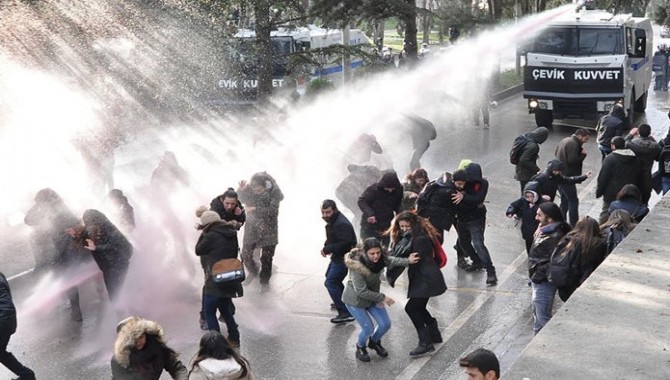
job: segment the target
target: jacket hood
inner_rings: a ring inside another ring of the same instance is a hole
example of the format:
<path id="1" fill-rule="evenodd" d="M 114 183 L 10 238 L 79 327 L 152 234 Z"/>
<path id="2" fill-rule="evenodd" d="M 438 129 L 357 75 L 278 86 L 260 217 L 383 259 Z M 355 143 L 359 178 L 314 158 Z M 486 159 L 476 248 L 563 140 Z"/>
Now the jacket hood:
<path id="1" fill-rule="evenodd" d="M 228 221 L 219 221 L 212 223 L 208 226 L 208 230 L 210 230 L 215 233 L 222 235 L 226 237 L 232 237 L 236 236 L 237 232 L 236 227 L 234 221 L 226 222 Z"/>
<path id="2" fill-rule="evenodd" d="M 361 261 L 361 256 L 363 253 L 361 249 L 355 248 L 346 255 L 344 259 L 345 264 L 349 270 L 354 271 L 363 275 L 368 276 L 372 274 L 371 270 Z"/>
<path id="3" fill-rule="evenodd" d="M 615 105 L 611 110 L 609 114 L 614 117 L 618 118 L 622 120 L 626 118 L 626 114 L 625 111 L 623 107 L 619 105 Z"/>
<path id="4" fill-rule="evenodd" d="M 555 171 L 553 170 L 558 170 L 562 171 L 564 165 L 562 161 L 554 159 L 556 160 L 550 160 L 547 166 L 547 170 L 550 172 Z"/>
<path id="5" fill-rule="evenodd" d="M 528 133 L 528 136 L 533 139 L 536 143 L 541 144 L 547 140 L 549 134 L 549 130 L 545 127 L 539 127 L 534 130 Z"/>
<path id="6" fill-rule="evenodd" d="M 202 372 L 206 375 L 207 379 L 212 380 L 224 380 L 239 377 L 242 371 L 242 366 L 231 357 L 231 358 L 220 360 L 211 358 L 205 359 L 198 363 L 198 366 Z"/>
<path id="7" fill-rule="evenodd" d="M 614 151 L 611 153 L 615 153 L 619 155 L 626 156 L 630 156 L 635 157 L 635 153 L 630 149 L 618 149 Z"/>
<path id="8" fill-rule="evenodd" d="M 468 181 L 481 181 L 483 177 L 482 172 L 481 166 L 477 163 L 472 162 L 466 166 L 464 170 L 467 174 L 468 177 Z"/>
<path id="9" fill-rule="evenodd" d="M 530 193 L 532 196 L 532 203 L 537 203 L 537 202 L 539 199 L 538 193 L 537 192 L 533 190 L 529 190 L 527 187 L 524 191 L 524 195 Z"/>
<path id="10" fill-rule="evenodd" d="M 121 322 L 117 328 L 117 336 L 114 345 L 114 357 L 119 364 L 124 368 L 128 368 L 130 363 L 130 354 L 131 350 L 135 345 L 136 340 L 143 334 L 153 335 L 159 343 L 166 344 L 164 333 L 160 325 L 155 322 L 138 317 L 132 317 Z"/>
<path id="11" fill-rule="evenodd" d="M 378 186 L 382 188 L 391 188 L 398 189 L 402 188 L 401 184 L 398 178 L 397 173 L 393 170 L 388 170 L 383 173 L 381 178 L 378 182 Z"/>
<path id="12" fill-rule="evenodd" d="M 459 162 L 458 169 L 459 170 L 464 170 L 468 165 L 472 163 L 473 162 L 469 159 L 463 159 Z"/>
<path id="13" fill-rule="evenodd" d="M 453 184 L 453 179 L 451 173 L 447 172 L 445 172 L 439 177 L 435 180 L 436 185 L 443 187 Z"/>

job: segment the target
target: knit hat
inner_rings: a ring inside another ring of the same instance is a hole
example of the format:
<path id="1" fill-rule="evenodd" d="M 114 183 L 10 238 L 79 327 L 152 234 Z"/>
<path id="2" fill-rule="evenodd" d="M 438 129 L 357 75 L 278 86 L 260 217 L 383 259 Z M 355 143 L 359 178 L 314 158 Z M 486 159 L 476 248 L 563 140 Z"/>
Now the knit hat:
<path id="1" fill-rule="evenodd" d="M 221 219 L 219 215 L 219 214 L 214 211 L 212 211 L 208 210 L 208 211 L 203 212 L 200 218 L 201 220 L 201 225 L 207 225 L 214 222 L 222 220 Z"/>

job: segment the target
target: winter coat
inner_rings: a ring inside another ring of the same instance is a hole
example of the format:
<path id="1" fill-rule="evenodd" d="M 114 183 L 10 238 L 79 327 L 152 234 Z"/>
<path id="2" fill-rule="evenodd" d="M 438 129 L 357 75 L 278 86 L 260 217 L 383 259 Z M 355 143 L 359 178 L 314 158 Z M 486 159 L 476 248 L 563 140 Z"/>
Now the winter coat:
<path id="1" fill-rule="evenodd" d="M 76 226 L 80 224 L 79 219 L 70 211 L 62 200 L 56 193 L 49 189 L 43 189 L 40 193 L 49 195 L 45 198 L 35 203 L 26 213 L 24 220 L 25 224 L 33 228 L 32 242 L 33 244 L 33 250 L 43 263 L 49 265 L 63 261 L 68 249 L 71 238 L 64 231 L 68 228 Z"/>
<path id="2" fill-rule="evenodd" d="M 256 194 L 251 190 L 250 185 L 238 190 L 239 199 L 248 207 L 255 207 L 255 211 L 247 213 L 247 221 L 244 233 L 244 244 L 255 245 L 261 247 L 270 246 L 274 246 L 278 244 L 278 216 L 280 203 L 284 197 L 274 178 L 264 172 L 255 174 L 261 176 L 266 180 L 266 189 L 260 194 Z"/>
<path id="3" fill-rule="evenodd" d="M 240 201 L 238 199 L 236 206 L 232 211 L 228 211 L 224 208 L 223 203 L 223 194 L 213 199 L 210 204 L 210 209 L 218 214 L 222 220 L 227 221 L 233 221 L 237 222 L 236 228 L 239 230 L 246 221 L 246 212 Z M 241 209 L 239 215 L 234 212 L 238 209 Z"/>
<path id="4" fill-rule="evenodd" d="M 137 318 L 129 321 L 118 331 L 114 346 L 114 352 L 111 362 L 112 380 L 159 380 L 163 371 L 167 371 L 174 380 L 188 380 L 188 371 L 179 359 L 177 354 L 166 345 L 166 340 L 162 328 L 155 322 Z M 134 347 L 136 341 L 142 334 L 146 334 L 146 345 L 142 350 L 138 350 Z"/>
<path id="5" fill-rule="evenodd" d="M 375 273 L 370 270 L 363 261 L 363 256 L 367 254 L 361 250 L 356 249 L 347 254 L 344 261 L 349 271 L 349 277 L 342 295 L 342 302 L 347 305 L 362 308 L 367 308 L 375 304 L 382 303 L 386 296 L 380 292 L 381 277 L 383 270 Z M 409 258 L 389 257 L 382 255 L 386 267 L 403 266 L 405 267 L 409 265 Z"/>
<path id="6" fill-rule="evenodd" d="M 549 200 L 553 202 L 557 192 L 559 185 L 566 184 L 578 184 L 583 182 L 589 177 L 585 175 L 566 177 L 561 174 L 555 175 L 553 173 L 550 169 L 546 169 L 531 179 L 532 182 L 537 182 L 537 191 L 541 196 L 545 195 L 549 197 Z"/>
<path id="7" fill-rule="evenodd" d="M 582 164 L 587 155 L 582 153 L 582 148 L 583 144 L 574 133 L 572 136 L 562 139 L 557 146 L 555 153 L 556 158 L 562 162 L 564 166 L 563 173 L 566 176 L 580 176 L 582 173 Z"/>
<path id="8" fill-rule="evenodd" d="M 638 136 L 634 138 L 629 134 L 626 138 L 626 148 L 632 150 L 640 163 L 642 174 L 639 185 L 638 186 L 642 194 L 643 202 L 648 203 L 652 189 L 652 176 L 651 172 L 653 164 L 661 152 L 661 146 L 651 136 L 647 137 Z"/>
<path id="9" fill-rule="evenodd" d="M 574 255 L 575 266 L 570 268 L 571 272 L 568 277 L 572 283 L 564 287 L 558 288 L 558 294 L 562 301 L 566 302 L 574 292 L 597 268 L 604 260 L 607 254 L 607 246 L 604 239 L 601 239 L 601 242 L 586 255 L 584 250 L 579 242 L 574 245 Z M 565 236 L 559 243 L 557 249 L 561 253 L 573 237 Z"/>
<path id="10" fill-rule="evenodd" d="M 463 193 L 463 197 L 460 203 L 454 205 L 455 210 L 458 220 L 464 222 L 476 220 L 486 217 L 487 210 L 484 203 L 488 192 L 489 184 L 487 180 L 482 175 L 481 166 L 476 163 L 471 163 L 466 166 L 465 170 L 467 174 L 468 179 Z"/>
<path id="11" fill-rule="evenodd" d="M 204 291 L 205 294 L 219 297 L 239 297 L 243 296 L 243 288 L 241 281 L 232 281 L 220 283 L 215 283 L 211 276 L 211 270 L 213 265 L 217 262 L 224 259 L 238 258 L 239 248 L 236 229 L 232 223 L 220 221 L 216 221 L 208 224 L 203 229 L 195 248 L 195 253 L 200 257 L 202 266 L 206 276 Z"/>
<path id="12" fill-rule="evenodd" d="M 196 364 L 189 376 L 188 380 L 253 380 L 253 376 L 247 362 L 247 375 L 241 378 L 242 367 L 233 357 L 221 360 L 210 358 L 205 359 Z"/>
<path id="13" fill-rule="evenodd" d="M 518 163 L 515 168 L 515 179 L 519 181 L 529 181 L 533 176 L 537 174 L 540 170 L 536 163 L 539 156 L 539 145 L 546 141 L 548 137 L 549 131 L 546 127 L 539 127 L 534 130 L 525 134 L 527 141 L 521 152 Z"/>
<path id="14" fill-rule="evenodd" d="M 616 106 L 611 109 L 609 114 L 602 117 L 599 121 L 597 128 L 597 143 L 602 146 L 608 151 L 611 149 L 611 141 L 613 137 L 620 136 L 622 135 L 624 129 L 626 116 L 625 111 L 622 107 Z"/>
<path id="15" fill-rule="evenodd" d="M 451 198 L 454 193 L 454 189 L 453 182 L 449 179 L 445 182 L 442 176 L 434 181 L 430 181 L 419 194 L 417 201 L 417 214 L 428 219 L 433 226 L 440 231 L 446 230 L 449 231 L 455 220 L 455 208 Z"/>
<path id="16" fill-rule="evenodd" d="M 604 201 L 611 202 L 615 200 L 618 193 L 625 184 L 633 184 L 639 187 L 642 173 L 641 174 L 640 164 L 635 155 L 630 149 L 617 149 L 610 154 L 603 160 L 597 180 L 596 197 L 598 198 L 602 196 Z"/>
<path id="17" fill-rule="evenodd" d="M 409 286 L 408 287 L 408 298 L 429 298 L 443 294 L 448 289 L 443 276 L 434 257 L 434 244 L 427 235 L 421 234 L 422 235 L 412 237 L 411 253 L 417 252 L 420 258 L 418 262 L 409 266 L 408 271 Z"/>
<path id="18" fill-rule="evenodd" d="M 359 165 L 351 164 L 347 166 L 347 168 L 350 174 L 342 180 L 336 189 L 335 193 L 337 198 L 341 201 L 343 205 L 352 211 L 355 215 L 359 215 L 361 212 L 358 206 L 358 200 L 362 193 L 370 186 L 376 183 L 377 180 L 381 177 L 382 173 L 377 167 L 368 165 Z"/>
<path id="19" fill-rule="evenodd" d="M 368 187 L 359 198 L 358 205 L 363 214 L 361 225 L 362 230 L 373 232 L 378 235 L 389 228 L 392 220 L 400 209 L 402 200 L 403 192 L 402 187 L 396 173 L 391 170 L 385 172 L 378 182 Z M 375 224 L 371 224 L 367 222 L 367 217 L 373 216 L 377 219 Z M 393 188 L 393 191 L 388 192 L 383 188 Z"/>
<path id="20" fill-rule="evenodd" d="M 613 201 L 610 205 L 608 211 L 609 214 L 618 209 L 626 210 L 637 224 L 649 213 L 649 208 L 634 197 L 627 197 L 622 199 Z"/>
<path id="21" fill-rule="evenodd" d="M 344 262 L 344 255 L 348 252 L 356 245 L 357 241 L 356 235 L 352 225 L 345 215 L 338 211 L 336 211 L 333 215 L 331 220 L 325 225 L 326 235 L 326 239 L 323 250 L 326 254 L 330 254 L 332 262 L 340 263 Z"/>
<path id="22" fill-rule="evenodd" d="M 17 326 L 16 309 L 13 302 L 11 291 L 8 281 L 3 273 L 0 272 L 0 332 L 3 334 L 13 334 L 16 330 Z"/>
<path id="23" fill-rule="evenodd" d="M 96 248 L 91 253 L 100 270 L 104 272 L 111 271 L 126 270 L 133 252 L 133 248 L 131 244 L 121 232 L 100 211 L 94 210 L 86 210 L 83 216 L 83 221 L 86 228 L 87 237 L 94 241 Z"/>
<path id="24" fill-rule="evenodd" d="M 530 250 L 528 262 L 529 273 L 529 277 L 533 283 L 542 283 L 548 281 L 548 275 L 547 271 L 551 256 L 554 250 L 560 241 L 570 229 L 568 224 L 557 222 L 553 222 L 539 229 L 536 235 Z"/>
<path id="25" fill-rule="evenodd" d="M 536 219 L 536 215 L 538 207 L 544 200 L 537 191 L 528 189 L 528 185 L 523 193 L 532 192 L 534 200 L 532 204 L 527 201 L 525 197 L 521 197 L 510 204 L 505 213 L 508 216 L 515 216 L 521 220 L 521 233 L 524 240 L 532 240 L 539 223 Z M 533 182 L 528 183 L 532 184 Z"/>
<path id="26" fill-rule="evenodd" d="M 670 140 L 669 143 L 665 143 L 657 159 L 659 163 L 658 167 L 658 171 L 662 177 L 670 177 Z"/>

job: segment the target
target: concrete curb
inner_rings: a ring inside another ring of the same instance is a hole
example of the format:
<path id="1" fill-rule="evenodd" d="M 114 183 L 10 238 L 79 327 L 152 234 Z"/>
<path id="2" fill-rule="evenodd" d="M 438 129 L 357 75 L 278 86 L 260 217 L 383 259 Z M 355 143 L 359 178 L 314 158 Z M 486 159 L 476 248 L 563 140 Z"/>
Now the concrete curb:
<path id="1" fill-rule="evenodd" d="M 494 101 L 499 101 L 517 94 L 522 92 L 523 90 L 523 83 L 520 84 L 512 87 L 511 87 L 496 93 L 492 95 L 491 100 Z"/>

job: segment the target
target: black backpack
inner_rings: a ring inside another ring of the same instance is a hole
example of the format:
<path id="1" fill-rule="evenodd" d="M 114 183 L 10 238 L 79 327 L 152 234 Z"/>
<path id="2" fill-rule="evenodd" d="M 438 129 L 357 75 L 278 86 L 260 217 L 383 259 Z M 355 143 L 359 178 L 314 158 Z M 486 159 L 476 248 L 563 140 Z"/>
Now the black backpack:
<path id="1" fill-rule="evenodd" d="M 522 152 L 528 141 L 528 139 L 524 133 L 514 139 L 509 155 L 510 163 L 516 166 L 519 162 Z"/>
<path id="2" fill-rule="evenodd" d="M 624 233 L 621 230 L 611 227 L 607 227 L 606 242 L 606 246 L 607 250 L 606 253 L 608 256 L 625 237 Z"/>
<path id="3" fill-rule="evenodd" d="M 552 253 L 548 268 L 548 281 L 560 288 L 575 285 L 578 280 L 577 278 L 579 254 L 579 244 L 573 245 L 568 249 L 566 244 L 559 244 Z"/>

